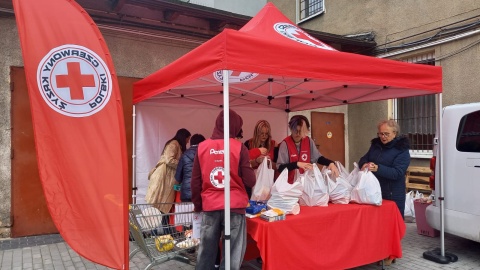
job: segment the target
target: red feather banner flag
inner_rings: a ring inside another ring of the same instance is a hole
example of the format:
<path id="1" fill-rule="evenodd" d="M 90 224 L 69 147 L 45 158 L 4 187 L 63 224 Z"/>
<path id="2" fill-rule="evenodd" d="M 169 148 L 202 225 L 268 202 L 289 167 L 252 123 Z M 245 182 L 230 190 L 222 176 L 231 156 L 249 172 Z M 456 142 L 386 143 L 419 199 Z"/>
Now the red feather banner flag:
<path id="1" fill-rule="evenodd" d="M 74 0 L 13 0 L 14 8 L 22 50 L 30 100 L 38 163 L 40 176 L 49 211 L 58 230 L 68 245 L 80 255 L 94 262 L 111 268 L 128 269 L 128 174 L 125 130 L 120 93 L 112 59 L 102 35 L 89 15 Z"/>

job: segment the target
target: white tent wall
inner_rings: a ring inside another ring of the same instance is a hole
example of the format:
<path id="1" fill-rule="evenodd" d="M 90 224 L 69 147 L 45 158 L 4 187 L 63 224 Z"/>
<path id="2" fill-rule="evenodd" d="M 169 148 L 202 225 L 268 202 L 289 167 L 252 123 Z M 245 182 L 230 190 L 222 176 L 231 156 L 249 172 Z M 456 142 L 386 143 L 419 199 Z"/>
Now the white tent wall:
<path id="1" fill-rule="evenodd" d="M 158 161 L 164 146 L 167 141 L 173 137 L 178 129 L 185 128 L 193 134 L 198 133 L 208 138 L 212 135 L 215 120 L 222 108 L 202 106 L 185 106 L 156 104 L 153 102 L 141 102 L 135 106 L 136 113 L 135 120 L 135 163 L 134 183 L 137 188 L 136 195 L 136 203 L 145 203 L 145 196 L 148 185 L 148 174 Z M 233 107 L 232 109 L 238 113 L 243 119 L 243 142 L 253 136 L 254 127 L 258 120 L 267 120 L 271 126 L 273 139 L 279 143 L 282 140 L 288 135 L 288 113 L 277 109 L 265 109 L 237 108 Z"/>

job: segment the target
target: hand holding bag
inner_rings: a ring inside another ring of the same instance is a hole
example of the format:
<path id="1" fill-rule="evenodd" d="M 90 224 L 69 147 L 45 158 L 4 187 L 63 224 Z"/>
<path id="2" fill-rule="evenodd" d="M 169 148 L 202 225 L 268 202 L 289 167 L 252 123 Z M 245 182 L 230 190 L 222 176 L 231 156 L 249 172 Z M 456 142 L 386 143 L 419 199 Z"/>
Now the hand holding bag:
<path id="1" fill-rule="evenodd" d="M 359 180 L 357 184 L 353 189 L 351 195 L 351 201 L 356 203 L 363 204 L 371 204 L 379 206 L 382 204 L 382 197 L 381 188 L 378 180 L 372 172 L 367 169 L 363 171 L 358 172 Z"/>
<path id="2" fill-rule="evenodd" d="M 349 204 L 351 197 L 351 192 L 353 187 L 344 177 L 345 175 L 348 176 L 348 173 L 344 173 L 340 172 L 340 174 L 337 178 L 333 178 L 329 170 L 325 170 L 324 176 L 328 184 L 328 188 L 329 198 L 332 203 L 339 204 Z"/>
<path id="3" fill-rule="evenodd" d="M 252 190 L 252 194 L 251 199 L 253 201 L 265 201 L 269 199 L 271 195 L 271 189 L 273 185 L 274 175 L 274 170 L 272 167 L 272 161 L 265 157 L 259 166 L 256 171 L 256 183 Z"/>

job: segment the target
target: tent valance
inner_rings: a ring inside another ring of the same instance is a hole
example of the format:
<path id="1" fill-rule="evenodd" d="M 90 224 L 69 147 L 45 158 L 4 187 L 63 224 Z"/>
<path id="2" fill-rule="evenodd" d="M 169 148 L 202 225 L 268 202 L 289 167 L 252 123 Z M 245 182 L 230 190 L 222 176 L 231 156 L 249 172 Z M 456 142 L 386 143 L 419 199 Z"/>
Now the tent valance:
<path id="1" fill-rule="evenodd" d="M 227 29 L 218 35 L 167 66 L 134 84 L 134 104 L 143 101 L 163 103 L 186 104 L 209 104 L 220 107 L 222 103 L 222 70 L 230 70 L 230 106 L 269 107 L 294 111 L 379 100 L 440 93 L 442 89 L 442 80 L 441 67 L 414 64 L 348 53 L 337 51 L 312 37 L 295 25 L 272 4 L 268 3 L 256 16 L 239 31 Z"/>

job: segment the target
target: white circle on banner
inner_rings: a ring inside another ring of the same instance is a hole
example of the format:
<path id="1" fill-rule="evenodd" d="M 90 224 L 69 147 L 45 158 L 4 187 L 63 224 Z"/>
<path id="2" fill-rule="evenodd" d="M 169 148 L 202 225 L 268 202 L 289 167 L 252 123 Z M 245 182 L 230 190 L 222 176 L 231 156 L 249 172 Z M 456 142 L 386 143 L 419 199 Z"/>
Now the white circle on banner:
<path id="1" fill-rule="evenodd" d="M 107 64 L 94 51 L 82 46 L 69 44 L 54 48 L 47 53 L 40 62 L 37 69 L 37 83 L 41 95 L 50 108 L 63 115 L 73 117 L 84 117 L 92 115 L 102 110 L 108 102 L 112 93 L 112 80 Z"/>
<path id="2" fill-rule="evenodd" d="M 297 26 L 289 23 L 279 22 L 274 25 L 275 31 L 283 36 L 295 41 L 306 45 L 323 49 L 336 51 L 334 49 L 313 37 Z"/>
<path id="3" fill-rule="evenodd" d="M 229 83 L 240 83 L 249 81 L 253 79 L 259 75 L 258 73 L 245 72 L 241 72 L 233 71 L 229 70 Z M 224 71 L 220 70 L 219 71 L 215 71 L 213 74 L 214 77 L 218 82 L 223 83 L 223 72 Z"/>

